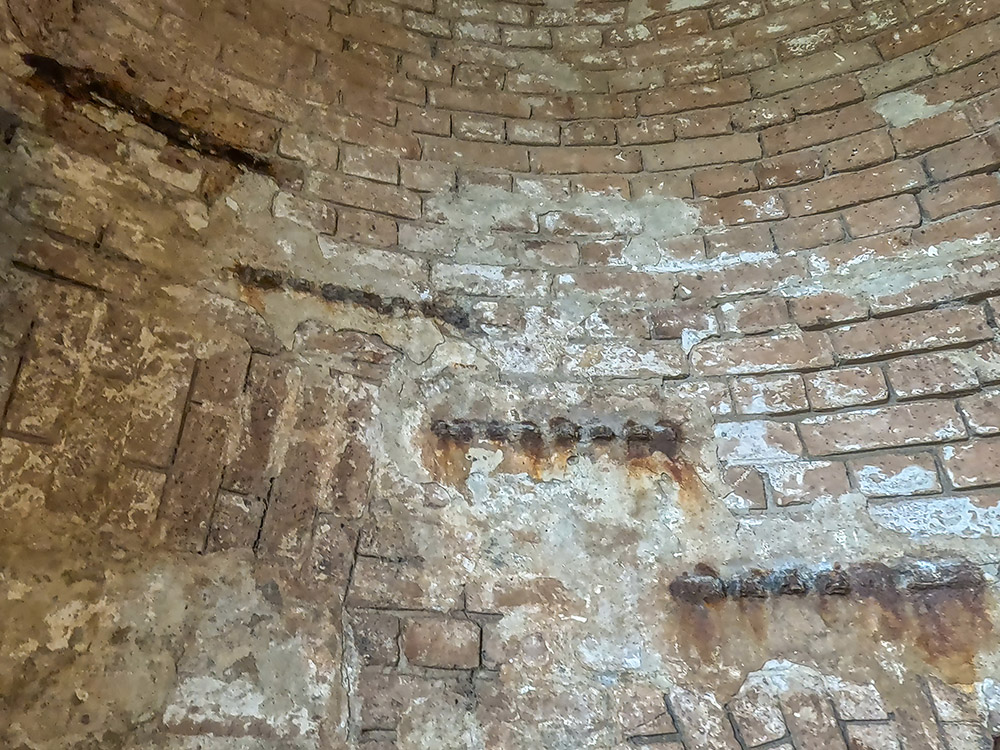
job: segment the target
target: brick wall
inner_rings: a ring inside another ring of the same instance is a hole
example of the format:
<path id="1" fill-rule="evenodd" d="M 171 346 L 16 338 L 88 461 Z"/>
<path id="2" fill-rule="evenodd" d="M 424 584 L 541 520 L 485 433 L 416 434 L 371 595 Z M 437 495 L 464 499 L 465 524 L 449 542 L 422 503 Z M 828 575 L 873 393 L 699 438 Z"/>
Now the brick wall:
<path id="1" fill-rule="evenodd" d="M 4 658 L 14 679 L 0 684 L 11 747 L 197 747 L 392 748 L 816 747 L 990 749 L 997 726 L 992 594 L 1000 519 L 1000 260 L 1000 4 L 986 0 L 665 0 L 558 3 L 473 0 L 86 0 L 0 3 L 0 183 L 4 310 L 0 326 L 0 537 L 13 551 L 51 556 L 36 577 L 9 559 L 8 599 L 36 587 L 44 604 L 26 604 Z M 956 560 L 978 571 L 975 586 L 941 575 L 923 589 L 894 574 L 874 588 L 853 577 L 849 595 L 826 596 L 813 584 L 750 595 L 718 583 L 719 601 L 685 602 L 670 581 L 795 572 L 809 582 L 849 564 L 883 564 L 897 572 Z M 115 659 L 115 617 L 147 635 L 127 647 L 180 664 L 150 705 L 137 709 L 104 682 L 70 689 L 71 678 Z M 275 698 L 291 683 L 216 619 L 234 579 L 256 585 L 232 606 L 246 628 L 267 608 L 275 639 L 325 675 L 296 693 L 309 718 Z M 192 614 L 146 634 L 121 582 L 161 569 L 186 582 L 169 589 Z M 77 622 L 79 643 L 109 642 L 106 652 L 31 639 L 32 623 Z M 764 663 L 809 665 L 808 686 L 787 687 Z M 47 705 L 72 706 L 72 725 L 53 735 L 39 720 Z M 107 574 L 83 594 L 69 582 L 86 562 Z M 229 649 L 248 651 L 222 670 L 193 655 Z M 858 684 L 873 692 L 878 710 L 845 699 Z M 42 668 L 39 645 L 70 660 Z M 94 609 L 113 599 L 118 613 L 102 621 Z M 979 696 L 953 713 L 942 701 Z M 97 720 L 94 699 L 114 706 Z"/>

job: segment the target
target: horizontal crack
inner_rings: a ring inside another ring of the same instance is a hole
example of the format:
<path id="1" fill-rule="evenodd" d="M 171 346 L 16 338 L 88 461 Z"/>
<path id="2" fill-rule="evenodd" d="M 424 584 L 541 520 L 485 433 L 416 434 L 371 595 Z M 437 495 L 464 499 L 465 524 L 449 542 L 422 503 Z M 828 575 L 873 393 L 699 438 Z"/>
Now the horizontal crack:
<path id="1" fill-rule="evenodd" d="M 430 300 L 414 302 L 402 297 L 383 297 L 374 293 L 330 283 L 316 283 L 306 279 L 297 278 L 279 271 L 242 265 L 237 265 L 233 272 L 243 286 L 269 291 L 284 289 L 319 297 L 328 302 L 346 302 L 370 309 L 381 315 L 391 316 L 399 314 L 416 313 L 424 317 L 436 319 L 460 329 L 467 329 L 470 324 L 468 312 L 456 305 Z"/>
<path id="2" fill-rule="evenodd" d="M 155 108 L 147 102 L 128 91 L 111 78 L 91 69 L 69 66 L 49 57 L 32 53 L 22 54 L 22 59 L 34 72 L 33 79 L 76 101 L 88 101 L 124 111 L 141 123 L 162 134 L 174 145 L 190 149 L 200 154 L 221 159 L 241 168 L 271 177 L 282 183 L 288 177 L 272 161 L 260 155 L 234 145 L 211 133 L 186 124 L 180 120 Z"/>

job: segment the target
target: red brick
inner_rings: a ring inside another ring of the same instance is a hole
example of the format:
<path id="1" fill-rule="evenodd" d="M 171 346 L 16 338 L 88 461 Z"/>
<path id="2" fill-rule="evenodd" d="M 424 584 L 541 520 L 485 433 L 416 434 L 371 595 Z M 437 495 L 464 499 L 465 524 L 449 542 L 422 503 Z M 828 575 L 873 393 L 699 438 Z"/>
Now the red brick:
<path id="1" fill-rule="evenodd" d="M 222 479 L 230 426 L 224 418 L 199 405 L 189 405 L 176 453 L 164 490 L 157 517 L 161 538 L 173 548 L 196 552 L 203 550 L 209 531 L 209 524 L 216 495 Z"/>
<path id="2" fill-rule="evenodd" d="M 555 145 L 559 144 L 560 130 L 558 123 L 532 120 L 507 120 L 507 136 L 510 143 L 533 145 Z"/>
<path id="3" fill-rule="evenodd" d="M 340 209 L 336 236 L 340 239 L 378 247 L 390 247 L 396 244 L 398 235 L 397 222 L 392 218 L 364 211 L 359 211 L 348 209 Z"/>
<path id="4" fill-rule="evenodd" d="M 952 36 L 969 25 L 989 18 L 999 12 L 988 3 L 978 2 L 974 0 L 963 0 L 940 11 L 923 16 L 908 26 L 888 30 L 875 37 L 875 42 L 884 59 L 888 60 L 925 47 L 936 41 Z"/>
<path id="5" fill-rule="evenodd" d="M 407 188 L 423 192 L 447 192 L 454 189 L 456 182 L 456 172 L 454 166 L 437 162 L 401 161 L 400 166 L 401 176 L 400 183 Z"/>
<path id="6" fill-rule="evenodd" d="M 631 195 L 631 186 L 627 176 L 615 174 L 610 175 L 606 174 L 594 173 L 596 174 L 579 175 L 572 178 L 570 182 L 571 193 L 576 194 L 611 196 L 619 196 L 628 200 Z"/>
<path id="7" fill-rule="evenodd" d="M 734 379 L 731 386 L 735 405 L 740 413 L 749 415 L 770 414 L 783 414 L 804 411 L 809 408 L 801 375 L 787 374 L 742 377 Z"/>
<path id="8" fill-rule="evenodd" d="M 700 375 L 749 374 L 828 367 L 833 364 L 833 354 L 825 334 L 815 333 L 790 333 L 770 336 L 758 336 L 722 341 L 702 342 L 691 351 L 691 362 L 693 370 Z"/>
<path id="9" fill-rule="evenodd" d="M 449 113 L 439 110 L 429 109 L 425 107 L 413 107 L 406 105 L 400 105 L 398 116 L 398 129 L 405 133 L 421 133 L 440 136 L 449 136 L 451 129 L 451 119 Z M 419 146 L 414 153 L 401 154 L 400 156 L 419 157 Z"/>
<path id="10" fill-rule="evenodd" d="M 858 74 L 858 78 L 864 90 L 870 98 L 886 93 L 903 88 L 911 84 L 931 77 L 933 72 L 924 55 L 914 53 L 881 64 Z"/>
<path id="11" fill-rule="evenodd" d="M 696 139 L 656 146 L 647 146 L 641 149 L 644 168 L 649 171 L 669 170 L 695 166 L 752 160 L 761 157 L 760 147 L 756 136 L 752 134 L 738 134 L 702 139 Z"/>
<path id="12" fill-rule="evenodd" d="M 436 618 L 412 618 L 403 624 L 402 648 L 408 662 L 416 666 L 433 667 L 447 669 L 470 669 L 478 666 L 480 659 L 480 630 L 477 624 L 469 620 Z"/>
<path id="13" fill-rule="evenodd" d="M 824 174 L 823 158 L 819 152 L 807 150 L 759 160 L 754 168 L 762 188 L 785 186 L 822 178 Z"/>
<path id="14" fill-rule="evenodd" d="M 675 87 L 657 90 L 640 95 L 638 105 L 640 115 L 652 115 L 681 112 L 698 108 L 724 105 L 750 100 L 750 86 L 746 79 L 738 77 L 700 85 Z"/>
<path id="15" fill-rule="evenodd" d="M 552 38 L 549 30 L 542 28 L 504 28 L 502 31 L 503 44 L 506 46 L 524 48 L 548 48 L 552 46 Z"/>
<path id="16" fill-rule="evenodd" d="M 860 102 L 865 98 L 865 92 L 857 77 L 853 75 L 844 75 L 805 86 L 781 94 L 781 99 L 789 104 L 795 113 L 800 115 L 811 114 L 844 107 Z"/>
<path id="17" fill-rule="evenodd" d="M 459 164 L 491 169 L 497 169 L 515 172 L 526 172 L 529 168 L 528 150 L 523 146 L 480 142 L 464 142 L 451 139 L 442 139 L 431 137 L 425 137 L 423 159 L 430 161 L 440 161 L 455 165 Z"/>
<path id="18" fill-rule="evenodd" d="M 947 394 L 971 390 L 978 386 L 978 381 L 974 367 L 944 353 L 933 353 L 899 358 L 888 363 L 887 368 L 889 383 L 900 400 Z"/>
<path id="19" fill-rule="evenodd" d="M 995 54 L 984 60 L 947 73 L 940 73 L 929 80 L 919 84 L 913 88 L 913 92 L 926 98 L 927 102 L 932 105 L 963 101 L 1000 89 L 1000 55 Z"/>
<path id="20" fill-rule="evenodd" d="M 764 467 L 777 506 L 801 505 L 819 500 L 828 500 L 837 498 L 851 491 L 845 465 L 839 462 L 817 461 L 799 461 L 795 462 L 771 464 Z"/>
<path id="21" fill-rule="evenodd" d="M 658 340 L 681 339 L 686 332 L 713 333 L 717 331 L 717 323 L 713 314 L 700 305 L 688 305 L 678 304 L 667 308 L 655 310 L 650 314 L 651 338 Z"/>
<path id="22" fill-rule="evenodd" d="M 1000 163 L 1000 139 L 995 133 L 990 136 L 975 136 L 933 150 L 925 156 L 925 164 L 929 175 L 936 181 L 942 181 L 973 172 L 997 167 Z"/>
<path id="23" fill-rule="evenodd" d="M 501 143 L 506 139 L 504 118 L 489 115 L 467 114 L 452 114 L 452 132 L 455 137 L 467 140 Z"/>
<path id="24" fill-rule="evenodd" d="M 805 278 L 806 273 L 804 263 L 798 258 L 791 255 L 775 258 L 743 260 L 738 263 L 722 265 L 714 269 L 702 271 L 689 271 L 678 274 L 677 281 L 677 297 L 683 299 L 713 297 L 721 297 L 771 291 L 795 279 Z"/>
<path id="25" fill-rule="evenodd" d="M 564 146 L 595 145 L 607 145 L 616 143 L 617 137 L 613 120 L 587 120 L 564 124 L 561 129 L 561 141 Z"/>
<path id="26" fill-rule="evenodd" d="M 834 21 L 854 13 L 854 9 L 848 0 L 810 0 L 802 4 L 782 10 L 769 12 L 766 16 L 757 20 L 742 23 L 734 31 L 734 39 L 738 45 L 750 47 L 766 44 L 789 34 Z"/>
<path id="27" fill-rule="evenodd" d="M 899 228 L 918 226 L 921 222 L 920 209 L 913 195 L 905 194 L 871 202 L 844 210 L 843 214 L 848 230 L 853 237 L 864 237 Z"/>
<path id="28" fill-rule="evenodd" d="M 835 369 L 831 369 L 804 375 L 805 386 L 812 408 L 819 411 L 871 404 L 888 400 L 889 394 L 884 374 L 879 368 L 872 366 L 858 366 Z"/>
<path id="29" fill-rule="evenodd" d="M 723 78 L 742 75 L 774 65 L 776 61 L 776 54 L 770 49 L 759 48 L 751 50 L 733 50 L 722 55 L 722 74 Z"/>
<path id="30" fill-rule="evenodd" d="M 695 172 L 692 176 L 692 184 L 697 193 L 704 196 L 721 196 L 754 190 L 758 187 L 758 181 L 753 171 L 749 166 L 739 165 L 733 165 Z"/>
<path id="31" fill-rule="evenodd" d="M 983 96 L 966 106 L 966 115 L 976 130 L 982 130 L 1000 121 L 1000 89 Z"/>
<path id="32" fill-rule="evenodd" d="M 838 175 L 806 186 L 790 189 L 785 192 L 786 203 L 792 216 L 801 216 L 839 208 L 903 192 L 924 186 L 927 181 L 922 169 L 916 163 L 900 161 L 889 165 L 876 167 L 862 171 Z"/>
<path id="33" fill-rule="evenodd" d="M 638 342 L 634 344 L 613 342 L 606 342 L 602 344 L 571 344 L 566 347 L 566 356 L 563 365 L 568 375 L 604 378 L 678 378 L 687 375 L 687 368 L 683 351 L 680 344 L 672 341 L 657 341 L 653 342 Z"/>
<path id="34" fill-rule="evenodd" d="M 271 444 L 279 428 L 278 421 L 290 395 L 291 382 L 289 365 L 272 357 L 255 355 L 251 358 L 246 387 L 249 400 L 248 420 L 235 455 L 226 470 L 223 487 L 245 495 L 265 496 L 267 481 L 266 475 L 271 453 Z"/>
<path id="35" fill-rule="evenodd" d="M 1000 484 L 1000 440 L 992 439 L 978 439 L 953 446 L 946 446 L 942 451 L 942 458 L 945 469 L 953 485 L 958 488 L 966 488 Z"/>
<path id="36" fill-rule="evenodd" d="M 691 111 L 674 117 L 676 137 L 681 139 L 705 137 L 727 134 L 733 132 L 730 110 L 723 108 L 715 108 Z"/>
<path id="37" fill-rule="evenodd" d="M 786 218 L 788 214 L 780 194 L 776 191 L 757 191 L 754 192 L 703 201 L 698 204 L 701 211 L 702 222 L 706 225 L 721 224 L 731 226 Z"/>
<path id="38" fill-rule="evenodd" d="M 841 108 L 831 112 L 803 116 L 790 123 L 769 128 L 761 133 L 761 141 L 765 155 L 773 155 L 798 150 L 877 128 L 884 124 L 882 117 L 875 112 L 868 103 L 860 103 Z"/>
<path id="39" fill-rule="evenodd" d="M 787 301 L 781 297 L 756 297 L 747 299 L 724 303 L 718 307 L 724 330 L 728 332 L 738 332 L 744 335 L 769 332 L 789 322 Z"/>
<path id="40" fill-rule="evenodd" d="M 844 360 L 857 360 L 985 340 L 993 337 L 993 331 L 988 325 L 982 309 L 978 307 L 966 307 L 955 309 L 923 311 L 851 324 L 832 330 L 830 334 L 834 348 Z"/>
<path id="41" fill-rule="evenodd" d="M 625 145 L 665 143 L 673 141 L 675 136 L 672 117 L 662 116 L 653 116 L 631 120 L 622 120 L 617 123 L 618 136 L 619 142 Z"/>
<path id="42" fill-rule="evenodd" d="M 913 253 L 911 242 L 911 234 L 916 230 L 902 229 L 864 238 L 834 243 L 812 250 L 808 257 L 808 264 L 811 271 L 821 275 L 836 271 L 842 274 L 849 267 L 874 260 L 910 257 Z"/>
<path id="43" fill-rule="evenodd" d="M 690 179 L 686 174 L 673 174 L 644 174 L 631 178 L 632 194 L 634 198 L 650 195 L 693 198 L 693 192 Z"/>
<path id="44" fill-rule="evenodd" d="M 740 255 L 744 253 L 769 252 L 774 249 L 774 243 L 767 225 L 758 224 L 738 227 L 731 227 L 704 235 L 704 246 L 708 256 L 713 257 L 725 254 Z"/>
<path id="45" fill-rule="evenodd" d="M 912 240 L 913 246 L 930 246 L 956 239 L 967 239 L 971 237 L 987 237 L 1000 238 L 1000 210 L 995 205 L 980 209 L 976 209 L 952 218 L 925 224 L 918 229 L 913 230 Z"/>
<path id="46" fill-rule="evenodd" d="M 351 612 L 350 619 L 355 648 L 364 666 L 377 665 L 391 666 L 397 664 L 399 656 L 398 640 L 400 631 L 400 623 L 398 617 L 378 611 L 368 612 Z"/>
<path id="47" fill-rule="evenodd" d="M 849 466 L 856 479 L 859 490 L 868 497 L 882 497 L 930 494 L 940 492 L 942 488 L 933 456 L 928 453 L 878 455 L 850 461 Z"/>
<path id="48" fill-rule="evenodd" d="M 333 206 L 320 201 L 311 201 L 290 193 L 280 192 L 275 197 L 272 206 L 272 212 L 276 218 L 285 218 L 298 224 L 311 228 L 316 232 L 332 234 L 336 232 L 337 220 L 337 212 Z"/>
<path id="49" fill-rule="evenodd" d="M 930 401 L 887 406 L 807 418 L 798 423 L 804 446 L 812 455 L 825 455 L 940 442 L 965 437 L 965 428 L 954 404 L 938 401 Z"/>
<path id="50" fill-rule="evenodd" d="M 600 172 L 626 173 L 639 172 L 641 167 L 639 151 L 633 150 L 625 150 L 618 148 L 592 147 L 558 147 L 552 148 L 538 147 L 531 149 L 531 161 L 534 170 L 542 173 L 555 174 L 566 174 Z"/>
<path id="51" fill-rule="evenodd" d="M 717 453 L 720 460 L 730 466 L 755 465 L 794 460 L 802 455 L 802 445 L 792 423 L 763 420 L 722 423 L 715 425 L 715 433 Z"/>
<path id="52" fill-rule="evenodd" d="M 635 115 L 634 107 L 626 107 L 626 99 L 622 97 L 610 97 L 606 94 L 580 95 L 548 96 L 533 106 L 532 119 L 572 120 L 583 119 L 618 119 Z"/>
<path id="53" fill-rule="evenodd" d="M 905 22 L 907 17 L 905 9 L 896 1 L 889 2 L 865 3 L 866 11 L 856 15 L 837 24 L 840 38 L 845 41 L 855 41 L 872 35 L 885 29 L 897 26 Z"/>
<path id="54" fill-rule="evenodd" d="M 809 84 L 844 73 L 860 70 L 880 63 L 881 59 L 876 51 L 866 43 L 859 42 L 840 46 L 835 50 L 827 50 L 777 66 L 751 73 L 750 80 L 754 91 L 757 95 L 766 96 Z"/>
<path id="55" fill-rule="evenodd" d="M 891 161 L 894 157 L 894 151 L 890 136 L 884 131 L 873 131 L 856 136 L 853 136 L 829 145 L 824 149 L 825 163 L 830 174 L 861 169 Z"/>
<path id="56" fill-rule="evenodd" d="M 801 57 L 834 47 L 839 41 L 836 29 L 831 26 L 826 26 L 803 32 L 791 37 L 782 40 L 777 43 L 777 50 L 779 59 L 784 60 Z"/>
<path id="57" fill-rule="evenodd" d="M 733 466 L 726 469 L 724 473 L 724 481 L 730 491 L 726 497 L 726 507 L 739 507 L 746 510 L 761 510 L 767 507 L 766 493 L 762 476 L 755 468 L 742 466 Z"/>
<path id="58" fill-rule="evenodd" d="M 957 112 L 944 112 L 890 131 L 896 152 L 900 156 L 908 156 L 964 138 L 973 132 L 965 116 Z"/>
<path id="59" fill-rule="evenodd" d="M 531 115 L 531 106 L 527 97 L 511 93 L 494 91 L 485 96 L 483 91 L 458 88 L 431 88 L 428 92 L 430 106 L 446 110 L 474 112 L 497 115 L 506 117 L 527 118 Z"/>
<path id="60" fill-rule="evenodd" d="M 788 303 L 794 320 L 803 328 L 812 328 L 828 326 L 835 323 L 841 323 L 867 317 L 869 311 L 867 305 L 855 297 L 831 291 L 821 291 L 804 296 L 792 298 Z"/>
<path id="61" fill-rule="evenodd" d="M 973 395 L 960 399 L 959 407 L 965 417 L 970 430 L 974 435 L 995 435 L 1000 434 L 1000 390 L 984 390 Z"/>
<path id="62" fill-rule="evenodd" d="M 950 70 L 967 65 L 1000 49 L 1000 22 L 992 21 L 974 26 L 951 36 L 936 45 L 928 59 L 937 70 Z"/>
<path id="63" fill-rule="evenodd" d="M 1000 203 L 1000 178 L 995 174 L 979 174 L 960 178 L 931 187 L 918 194 L 920 204 L 929 219 L 935 220 L 967 209 Z"/>
<path id="64" fill-rule="evenodd" d="M 359 178 L 336 174 L 313 172 L 308 177 L 307 190 L 324 199 L 349 206 L 412 219 L 420 216 L 421 200 L 416 194 L 393 185 L 386 185 Z"/>
<path id="65" fill-rule="evenodd" d="M 292 441 L 279 475 L 274 479 L 267 508 L 256 545 L 258 554 L 262 559 L 290 563 L 300 561 L 306 552 L 312 524 L 321 496 L 327 489 L 328 477 L 324 476 L 322 469 L 327 459 L 324 448 L 302 437 Z M 353 546 L 346 548 L 341 564 L 346 564 L 341 584 L 346 585 L 353 550 Z"/>
<path id="66" fill-rule="evenodd" d="M 747 21 L 761 16 L 765 13 L 763 3 L 752 0 L 730 0 L 712 7 L 709 12 L 712 26 L 716 28 L 722 28 Z"/>
<path id="67" fill-rule="evenodd" d="M 788 122 L 794 118 L 795 114 L 791 106 L 787 102 L 771 99 L 754 101 L 735 109 L 732 114 L 732 124 L 738 131 L 754 131 Z"/>

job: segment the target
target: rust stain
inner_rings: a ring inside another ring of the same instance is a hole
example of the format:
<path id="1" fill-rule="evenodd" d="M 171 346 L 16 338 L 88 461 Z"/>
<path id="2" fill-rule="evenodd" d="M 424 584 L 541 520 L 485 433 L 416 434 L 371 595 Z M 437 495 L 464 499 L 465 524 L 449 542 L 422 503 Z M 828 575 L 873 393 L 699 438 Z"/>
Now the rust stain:
<path id="1" fill-rule="evenodd" d="M 988 615 L 982 592 L 975 590 L 943 590 L 924 591 L 915 595 L 912 601 L 914 640 L 923 653 L 928 662 L 932 663 L 949 682 L 969 683 L 977 679 L 975 655 L 994 641 L 994 627 Z"/>
<path id="2" fill-rule="evenodd" d="M 901 652 L 917 671 L 931 670 L 950 682 L 968 683 L 977 680 L 976 655 L 996 639 L 981 572 L 972 564 L 921 562 L 915 566 L 866 563 L 834 568 L 817 575 L 793 568 L 776 571 L 752 569 L 724 583 L 708 565 L 672 579 L 668 587 L 676 615 L 669 627 L 679 647 L 703 657 L 720 652 L 735 659 L 745 659 L 747 654 L 770 654 L 802 636 L 804 623 L 822 622 L 829 632 L 852 633 L 852 637 L 891 642 L 905 646 Z"/>
<path id="3" fill-rule="evenodd" d="M 705 503 L 699 493 L 685 492 L 686 488 L 697 488 L 699 484 L 694 468 L 679 456 L 679 428 L 663 419 L 652 427 L 628 422 L 620 433 L 603 423 L 582 426 L 562 417 L 556 417 L 543 424 L 530 421 L 509 422 L 460 419 L 436 419 L 431 423 L 430 436 L 423 450 L 424 462 L 439 481 L 462 485 L 467 480 L 470 462 L 463 458 L 469 447 L 476 446 L 503 452 L 497 471 L 508 474 L 525 474 L 539 481 L 564 475 L 573 461 L 582 456 L 601 458 L 623 465 L 629 485 L 635 491 L 648 491 L 652 480 L 666 476 L 682 489 L 682 497 L 699 505 Z"/>

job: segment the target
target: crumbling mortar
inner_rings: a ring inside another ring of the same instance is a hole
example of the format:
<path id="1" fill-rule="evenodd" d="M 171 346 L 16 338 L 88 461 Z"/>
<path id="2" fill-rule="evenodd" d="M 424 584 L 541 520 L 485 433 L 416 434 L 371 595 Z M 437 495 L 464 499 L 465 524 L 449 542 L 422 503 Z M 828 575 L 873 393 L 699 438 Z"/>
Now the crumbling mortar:
<path id="1" fill-rule="evenodd" d="M 174 145 L 194 151 L 202 155 L 224 160 L 235 166 L 276 179 L 281 184 L 295 182 L 294 178 L 289 179 L 274 161 L 232 144 L 213 134 L 185 124 L 171 115 L 156 109 L 112 79 L 92 69 L 76 68 L 40 54 L 26 53 L 21 56 L 24 63 L 34 70 L 33 80 L 55 90 L 71 100 L 85 100 L 100 106 L 112 108 L 129 114 L 138 122 L 165 136 Z"/>

